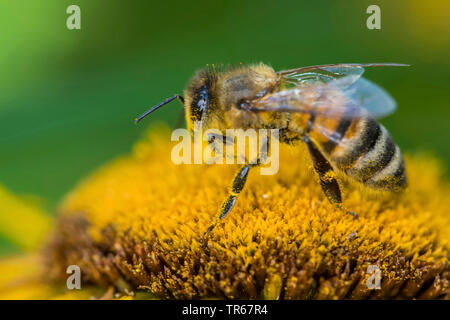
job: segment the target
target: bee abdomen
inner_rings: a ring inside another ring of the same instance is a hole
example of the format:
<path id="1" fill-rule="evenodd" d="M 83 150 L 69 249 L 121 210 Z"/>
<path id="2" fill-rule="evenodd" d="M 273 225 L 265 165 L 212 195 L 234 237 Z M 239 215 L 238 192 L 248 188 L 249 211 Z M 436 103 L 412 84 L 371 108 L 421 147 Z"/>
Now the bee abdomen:
<path id="1" fill-rule="evenodd" d="M 395 146 L 395 150 L 394 154 L 388 164 L 384 166 L 379 168 L 372 177 L 362 182 L 366 185 L 373 188 L 380 189 L 395 191 L 398 191 L 405 188 L 407 185 L 407 181 L 406 177 L 404 160 L 402 156 L 401 152 L 398 146 Z"/>
<path id="2" fill-rule="evenodd" d="M 336 131 L 337 135 L 322 145 L 324 151 L 329 157 L 332 162 L 341 170 L 346 171 L 352 167 L 360 158 L 375 148 L 375 146 L 382 133 L 380 125 L 371 117 L 363 117 L 356 119 L 341 119 Z"/>
<path id="3" fill-rule="evenodd" d="M 393 191 L 406 187 L 406 179 L 404 161 L 400 149 L 395 144 L 386 129 L 370 116 L 357 119 L 349 120 L 342 119 L 337 129 L 345 128 L 345 132 L 340 132 L 340 139 L 330 144 L 330 142 L 324 144 L 322 149 L 328 154 L 330 159 L 333 164 L 352 178 L 372 188 L 389 190 Z"/>
<path id="4" fill-rule="evenodd" d="M 344 171 L 350 176 L 361 182 L 365 182 L 374 176 L 378 172 L 385 168 L 392 160 L 396 152 L 396 147 L 392 139 L 386 129 L 381 125 L 379 125 L 380 132 L 377 136 L 373 145 L 367 152 L 363 154 L 353 163 L 351 167 Z"/>

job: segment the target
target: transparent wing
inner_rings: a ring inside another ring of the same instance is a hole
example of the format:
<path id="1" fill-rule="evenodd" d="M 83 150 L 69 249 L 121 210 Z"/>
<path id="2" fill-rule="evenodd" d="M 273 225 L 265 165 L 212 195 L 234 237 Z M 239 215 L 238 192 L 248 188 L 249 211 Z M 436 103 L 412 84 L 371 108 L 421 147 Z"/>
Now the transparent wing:
<path id="1" fill-rule="evenodd" d="M 408 66 L 404 64 L 392 63 L 370 63 L 362 64 L 351 63 L 347 64 L 333 64 L 312 66 L 280 71 L 276 73 L 281 76 L 285 84 L 296 86 L 306 86 L 318 82 L 326 83 L 346 76 L 352 82 L 349 84 L 356 82 L 363 74 L 366 67 L 393 66 Z"/>
<path id="2" fill-rule="evenodd" d="M 344 94 L 351 100 L 364 109 L 372 116 L 376 118 L 380 118 L 388 115 L 394 112 L 397 108 L 397 104 L 390 94 L 378 85 L 364 78 L 360 78 L 358 81 L 349 86 L 346 86 L 343 90 Z"/>
<path id="3" fill-rule="evenodd" d="M 250 110 L 256 112 L 295 112 L 315 114 L 321 115 L 327 117 L 341 117 L 354 118 L 369 114 L 374 117 L 378 118 L 392 113 L 396 108 L 396 104 L 393 98 L 382 88 L 366 79 L 359 77 L 356 81 L 354 75 L 350 75 L 325 83 L 317 82 L 305 87 L 296 87 L 278 92 L 253 102 Z"/>
<path id="4" fill-rule="evenodd" d="M 285 75 L 297 73 L 297 74 L 314 71 L 327 70 L 331 71 L 335 70 L 338 74 L 342 72 L 344 75 L 347 71 L 345 70 L 350 70 L 354 68 L 378 67 L 381 66 L 408 66 L 407 64 L 393 63 L 343 63 L 341 64 L 331 64 L 321 65 L 309 66 L 291 69 L 280 71 L 276 73 L 280 75 Z"/>
<path id="5" fill-rule="evenodd" d="M 317 82 L 327 83 L 345 76 L 351 77 L 353 82 L 359 79 L 364 72 L 364 68 L 360 66 L 343 66 L 341 67 L 323 67 L 308 71 L 296 72 L 288 73 L 283 75 L 282 78 L 285 83 L 290 84 L 294 86 L 304 86 L 311 85 Z"/>

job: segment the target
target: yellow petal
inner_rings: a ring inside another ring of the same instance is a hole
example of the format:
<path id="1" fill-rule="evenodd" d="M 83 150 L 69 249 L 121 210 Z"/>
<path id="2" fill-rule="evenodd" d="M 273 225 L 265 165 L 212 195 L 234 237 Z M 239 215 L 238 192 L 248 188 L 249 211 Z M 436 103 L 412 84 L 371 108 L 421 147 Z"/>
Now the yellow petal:
<path id="1" fill-rule="evenodd" d="M 0 185 L 0 234 L 21 248 L 28 251 L 38 248 L 49 231 L 51 224 L 51 220 L 47 214 L 37 205 L 32 203 L 13 194 L 5 188 Z"/>

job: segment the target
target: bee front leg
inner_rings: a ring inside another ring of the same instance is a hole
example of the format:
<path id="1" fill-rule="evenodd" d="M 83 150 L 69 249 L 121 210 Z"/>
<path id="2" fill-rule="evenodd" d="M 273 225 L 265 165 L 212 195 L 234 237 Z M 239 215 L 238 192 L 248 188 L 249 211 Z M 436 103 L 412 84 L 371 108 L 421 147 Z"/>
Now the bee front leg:
<path id="1" fill-rule="evenodd" d="M 313 164 L 315 170 L 319 177 L 320 183 L 321 186 L 330 203 L 334 205 L 339 209 L 351 215 L 356 219 L 359 218 L 355 212 L 345 210 L 342 206 L 342 197 L 339 184 L 336 178 L 336 176 L 332 167 L 328 160 L 325 158 L 318 148 L 307 136 L 303 136 L 303 141 L 307 144 L 308 148 Z"/>

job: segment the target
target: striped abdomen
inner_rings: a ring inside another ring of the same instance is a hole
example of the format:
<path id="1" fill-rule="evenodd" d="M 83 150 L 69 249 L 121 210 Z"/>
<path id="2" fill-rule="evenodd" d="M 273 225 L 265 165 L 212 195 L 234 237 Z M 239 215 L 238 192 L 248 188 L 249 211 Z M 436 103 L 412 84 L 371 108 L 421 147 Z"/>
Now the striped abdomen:
<path id="1" fill-rule="evenodd" d="M 326 118 L 319 116 L 315 117 L 313 126 L 309 135 L 318 143 L 323 152 L 333 165 L 347 174 L 347 175 L 369 187 L 394 191 L 403 189 L 407 184 L 404 161 L 400 149 L 393 141 L 386 129 L 373 118 L 367 114 L 360 117 L 352 119 L 347 118 L 335 119 Z M 324 129 L 328 130 L 328 134 L 324 134 Z"/>

